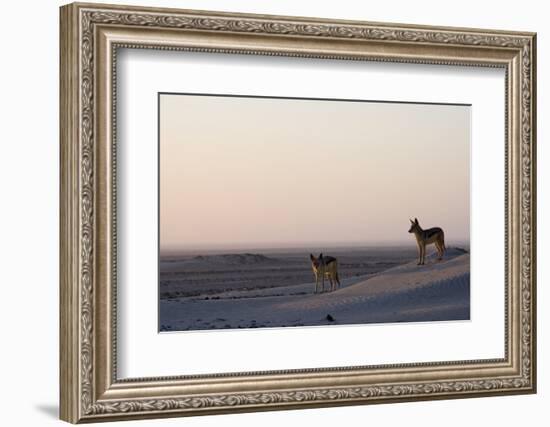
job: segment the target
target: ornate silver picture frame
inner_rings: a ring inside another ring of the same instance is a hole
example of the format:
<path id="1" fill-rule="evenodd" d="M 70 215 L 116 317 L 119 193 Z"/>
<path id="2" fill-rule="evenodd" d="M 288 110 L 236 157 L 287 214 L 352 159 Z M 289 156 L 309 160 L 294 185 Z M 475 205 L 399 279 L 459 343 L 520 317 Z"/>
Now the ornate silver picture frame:
<path id="1" fill-rule="evenodd" d="M 60 418 L 72 423 L 299 408 L 530 393 L 536 392 L 536 37 L 534 33 L 345 21 L 77 3 L 61 7 L 60 118 L 61 157 L 60 282 Z M 117 152 L 116 148 L 117 104 L 117 52 L 121 49 L 143 49 L 305 58 L 324 60 L 361 61 L 501 68 L 506 73 L 502 96 L 505 100 L 504 134 L 505 172 L 504 253 L 504 346 L 503 358 L 317 368 L 121 379 L 117 374 L 117 259 Z"/>

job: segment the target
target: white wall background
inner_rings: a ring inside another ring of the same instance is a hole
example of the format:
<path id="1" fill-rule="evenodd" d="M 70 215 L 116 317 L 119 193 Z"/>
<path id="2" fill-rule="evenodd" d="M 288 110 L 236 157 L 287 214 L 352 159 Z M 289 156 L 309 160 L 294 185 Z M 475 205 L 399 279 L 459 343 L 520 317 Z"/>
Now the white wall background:
<path id="1" fill-rule="evenodd" d="M 5 3 L 2 8 L 1 40 L 2 62 L 0 69 L 0 180 L 1 184 L 0 233 L 0 318 L 2 345 L 0 356 L 0 396 L 2 425 L 43 426 L 61 424 L 57 419 L 58 385 L 58 109 L 58 6 L 63 4 L 56 0 Z M 545 260 L 550 254 L 549 230 L 550 198 L 546 188 L 550 178 L 550 152 L 545 143 L 550 130 L 542 118 L 550 116 L 550 94 L 545 76 L 550 75 L 550 32 L 544 3 L 533 0 L 483 2 L 467 0 L 450 3 L 435 1 L 390 1 L 384 2 L 280 0 L 275 1 L 219 0 L 142 1 L 132 0 L 136 4 L 188 8 L 348 19 L 534 31 L 538 31 L 538 117 L 539 163 L 538 240 L 539 260 L 538 283 L 539 318 L 538 322 L 539 394 L 534 395 L 293 411 L 273 412 L 150 421 L 127 422 L 123 425 L 182 425 L 195 426 L 234 425 L 245 426 L 314 425 L 319 426 L 381 424 L 392 426 L 404 421 L 411 426 L 475 426 L 487 423 L 503 426 L 522 425 L 536 426 L 545 424 L 550 402 L 548 364 L 550 349 L 550 338 L 545 336 L 550 320 L 549 312 L 550 294 L 546 287 L 550 271 Z"/>

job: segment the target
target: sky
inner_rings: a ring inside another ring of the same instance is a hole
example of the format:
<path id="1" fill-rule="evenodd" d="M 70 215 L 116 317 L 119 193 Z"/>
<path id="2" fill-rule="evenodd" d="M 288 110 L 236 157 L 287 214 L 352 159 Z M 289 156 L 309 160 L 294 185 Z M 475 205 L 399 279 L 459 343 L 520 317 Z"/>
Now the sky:
<path id="1" fill-rule="evenodd" d="M 250 98 L 170 94 L 160 94 L 159 173 L 160 252 L 165 253 L 193 249 L 285 247 L 394 244 L 414 242 L 413 236 L 408 234 L 409 218 L 418 218 L 424 228 L 439 226 L 445 231 L 446 241 L 468 242 L 470 225 L 470 106 L 458 105 L 436 105 L 355 101 Z"/>

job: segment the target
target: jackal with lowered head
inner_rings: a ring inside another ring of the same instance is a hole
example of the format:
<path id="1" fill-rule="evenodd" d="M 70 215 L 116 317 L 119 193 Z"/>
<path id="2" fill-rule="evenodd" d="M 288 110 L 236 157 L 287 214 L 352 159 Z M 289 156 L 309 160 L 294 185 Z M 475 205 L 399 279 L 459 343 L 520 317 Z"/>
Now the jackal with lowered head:
<path id="1" fill-rule="evenodd" d="M 424 265 L 425 261 L 426 246 L 433 243 L 436 247 L 438 254 L 438 260 L 441 260 L 446 250 L 444 239 L 444 233 L 442 229 L 438 227 L 434 227 L 425 230 L 420 227 L 417 217 L 414 221 L 410 220 L 411 226 L 408 232 L 410 233 L 414 233 L 417 243 L 419 254 L 419 261 L 417 265 Z"/>
<path id="2" fill-rule="evenodd" d="M 331 256 L 325 256 L 321 253 L 317 258 L 312 254 L 310 254 L 311 265 L 316 278 L 315 293 L 318 293 L 319 284 L 321 281 L 321 294 L 324 290 L 324 285 L 325 275 L 330 280 L 330 290 L 333 291 L 337 289 L 340 285 L 338 270 L 338 263 L 337 259 Z"/>

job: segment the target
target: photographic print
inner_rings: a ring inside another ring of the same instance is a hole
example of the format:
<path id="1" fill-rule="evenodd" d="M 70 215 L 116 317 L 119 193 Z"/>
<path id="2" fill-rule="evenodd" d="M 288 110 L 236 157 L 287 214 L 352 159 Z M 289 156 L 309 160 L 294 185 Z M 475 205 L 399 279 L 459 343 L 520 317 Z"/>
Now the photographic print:
<path id="1" fill-rule="evenodd" d="M 369 100 L 271 97 L 207 94 L 159 93 L 159 330 L 163 332 L 205 330 L 321 326 L 381 323 L 470 320 L 470 105 L 421 103 Z"/>

